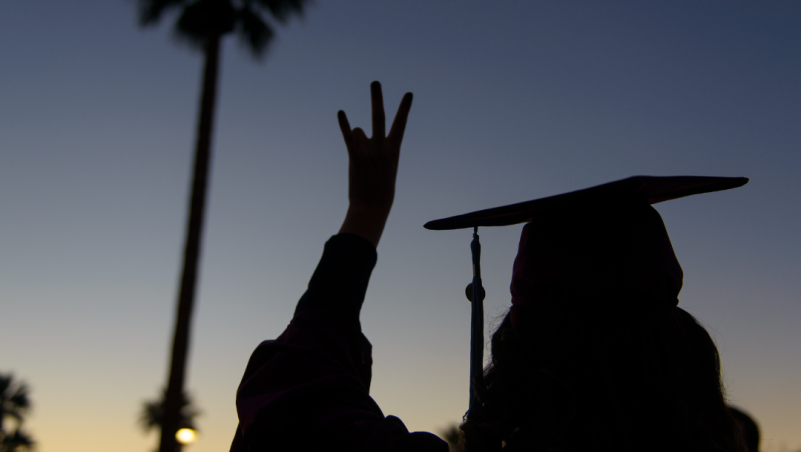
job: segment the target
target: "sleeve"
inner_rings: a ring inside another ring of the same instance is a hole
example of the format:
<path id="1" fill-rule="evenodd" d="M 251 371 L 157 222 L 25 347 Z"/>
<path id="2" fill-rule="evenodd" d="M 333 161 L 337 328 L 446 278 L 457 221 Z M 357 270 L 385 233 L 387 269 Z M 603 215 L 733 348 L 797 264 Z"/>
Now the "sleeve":
<path id="1" fill-rule="evenodd" d="M 384 415 L 369 393 L 372 360 L 371 345 L 361 331 L 358 316 L 376 258 L 375 248 L 367 241 L 355 235 L 340 234 L 329 240 L 319 263 L 287 329 L 277 339 L 261 343 L 252 355 L 237 393 L 236 405 L 240 423 L 231 448 L 232 452 L 272 450 L 389 452 L 393 451 L 448 452 L 448 445 L 433 434 L 425 432 L 410 433 L 398 418 Z"/>
<path id="2" fill-rule="evenodd" d="M 334 236 L 326 243 L 323 255 L 310 281 L 307 290 L 301 298 L 296 308 L 296 314 L 308 309 L 321 308 L 340 315 L 348 322 L 358 325 L 360 312 L 372 271 L 377 261 L 377 255 L 376 250 L 372 243 L 363 238 L 353 234 L 339 234 Z"/>

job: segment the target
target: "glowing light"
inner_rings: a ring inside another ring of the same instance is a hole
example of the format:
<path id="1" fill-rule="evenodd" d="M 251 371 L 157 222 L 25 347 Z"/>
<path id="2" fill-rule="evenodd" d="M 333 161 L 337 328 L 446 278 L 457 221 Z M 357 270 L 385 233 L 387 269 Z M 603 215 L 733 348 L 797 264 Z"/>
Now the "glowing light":
<path id="1" fill-rule="evenodd" d="M 176 439 L 179 443 L 184 444 L 189 444 L 193 442 L 197 439 L 197 434 L 195 430 L 187 428 L 180 428 L 176 433 Z"/>

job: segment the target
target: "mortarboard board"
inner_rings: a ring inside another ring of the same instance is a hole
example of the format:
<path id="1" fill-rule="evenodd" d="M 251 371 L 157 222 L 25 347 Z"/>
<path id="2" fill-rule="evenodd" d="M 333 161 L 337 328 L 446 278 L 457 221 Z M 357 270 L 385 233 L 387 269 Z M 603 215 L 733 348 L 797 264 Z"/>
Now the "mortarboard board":
<path id="1" fill-rule="evenodd" d="M 619 205 L 632 201 L 652 204 L 697 194 L 725 190 L 742 186 L 748 182 L 747 178 L 739 177 L 671 176 L 667 177 L 647 176 L 635 176 L 629 178 L 567 193 L 515 204 L 483 210 L 428 222 L 423 227 L 432 230 L 450 230 L 481 226 L 503 226 L 529 222 L 536 218 L 549 217 L 554 218 L 582 208 L 594 209 Z"/>
<path id="2" fill-rule="evenodd" d="M 540 303 L 573 304 L 598 294 L 618 295 L 620 299 L 649 300 L 676 306 L 683 276 L 661 217 L 651 204 L 692 195 L 740 187 L 748 182 L 747 178 L 688 176 L 661 177 L 636 176 L 625 179 L 568 193 L 446 218 L 425 223 L 425 228 L 435 230 L 474 228 L 473 252 L 474 280 L 467 293 L 472 302 L 471 379 L 480 374 L 483 363 L 483 290 L 480 277 L 480 249 L 477 232 L 478 226 L 503 226 L 525 223 L 514 267 L 511 288 L 513 306 L 524 306 Z M 470 407 L 474 402 L 474 396 L 471 390 Z"/>

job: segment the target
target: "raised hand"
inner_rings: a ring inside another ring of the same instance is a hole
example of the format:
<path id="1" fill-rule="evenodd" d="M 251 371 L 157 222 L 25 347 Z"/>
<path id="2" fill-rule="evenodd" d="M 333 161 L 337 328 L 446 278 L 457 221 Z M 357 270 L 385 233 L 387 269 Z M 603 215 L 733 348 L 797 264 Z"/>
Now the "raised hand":
<path id="1" fill-rule="evenodd" d="M 344 111 L 338 111 L 339 123 L 349 155 L 349 209 L 339 233 L 352 233 L 362 236 L 377 246 L 393 203 L 400 149 L 412 100 L 412 93 L 405 93 L 388 135 L 385 134 L 385 120 L 382 91 L 380 83 L 376 81 L 371 84 L 372 114 L 372 137 L 368 138 L 361 128 L 351 129 Z"/>

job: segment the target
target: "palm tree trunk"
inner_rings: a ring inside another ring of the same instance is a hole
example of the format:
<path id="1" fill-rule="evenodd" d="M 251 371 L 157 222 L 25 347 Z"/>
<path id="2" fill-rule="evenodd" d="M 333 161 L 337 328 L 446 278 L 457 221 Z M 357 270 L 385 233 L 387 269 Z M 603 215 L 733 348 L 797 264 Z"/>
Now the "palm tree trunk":
<path id="1" fill-rule="evenodd" d="M 169 377 L 164 405 L 163 419 L 159 452 L 175 452 L 178 446 L 175 435 L 179 427 L 182 395 L 184 391 L 185 373 L 189 342 L 191 317 L 194 301 L 200 254 L 202 230 L 209 173 L 212 133 L 216 96 L 220 47 L 220 36 L 213 36 L 208 39 L 205 49 L 205 61 L 195 155 L 194 170 L 187 235 L 172 352 Z"/>

